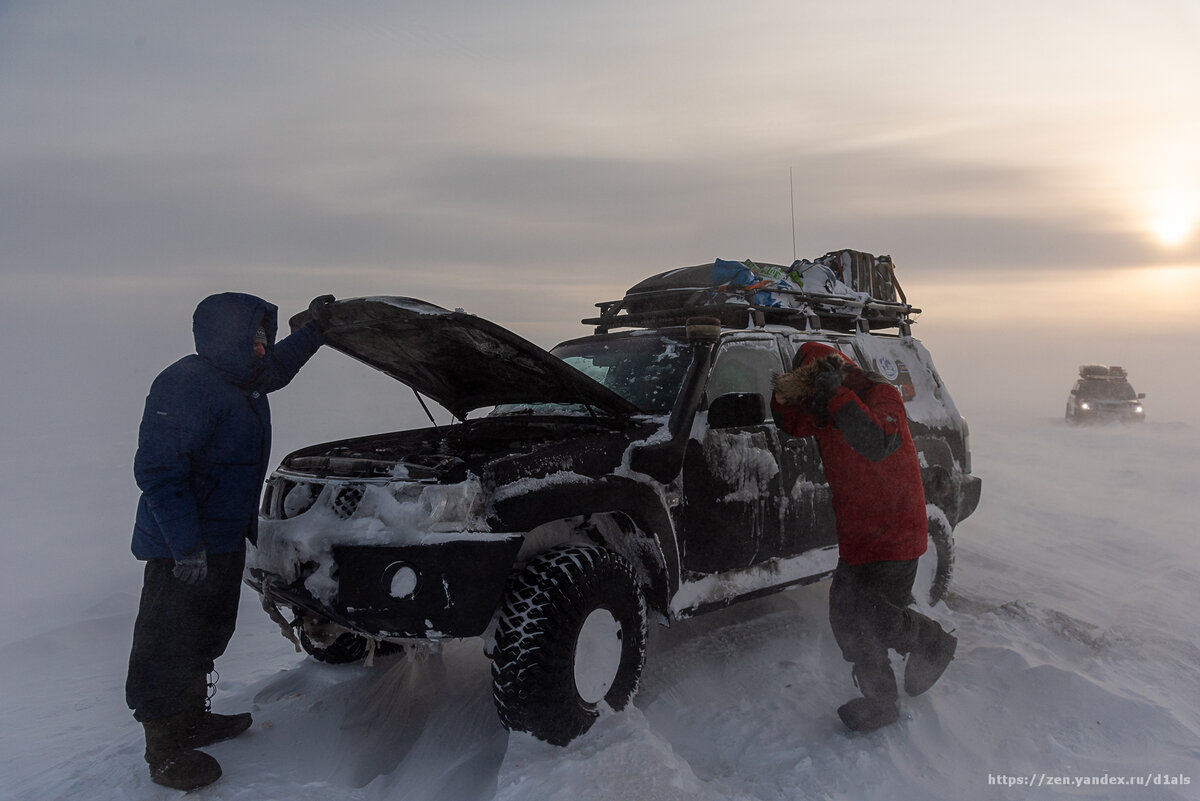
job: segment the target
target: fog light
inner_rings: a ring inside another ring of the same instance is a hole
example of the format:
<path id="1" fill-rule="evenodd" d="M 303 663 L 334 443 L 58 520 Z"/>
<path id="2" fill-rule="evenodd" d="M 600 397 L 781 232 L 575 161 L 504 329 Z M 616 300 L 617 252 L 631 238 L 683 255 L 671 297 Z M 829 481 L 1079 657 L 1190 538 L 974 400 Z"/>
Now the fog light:
<path id="1" fill-rule="evenodd" d="M 398 600 L 405 600 L 414 596 L 419 583 L 418 574 L 414 568 L 403 562 L 395 562 L 385 568 L 383 579 L 384 588 L 390 596 Z"/>

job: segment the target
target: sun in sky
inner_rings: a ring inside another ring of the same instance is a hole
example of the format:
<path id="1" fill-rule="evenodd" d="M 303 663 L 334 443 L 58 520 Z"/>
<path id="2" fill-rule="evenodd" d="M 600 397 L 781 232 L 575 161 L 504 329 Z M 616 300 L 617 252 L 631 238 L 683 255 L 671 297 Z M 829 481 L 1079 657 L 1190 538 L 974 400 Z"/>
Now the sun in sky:
<path id="1" fill-rule="evenodd" d="M 1189 240 L 1200 221 L 1200 190 L 1186 185 L 1186 176 L 1175 176 L 1172 184 L 1167 184 L 1154 193 L 1150 208 L 1149 230 L 1157 241 L 1163 246 L 1171 248 L 1182 245 Z"/>
<path id="2" fill-rule="evenodd" d="M 1179 246 L 1188 240 L 1197 223 L 1195 214 L 1182 209 L 1181 210 L 1164 212 L 1152 221 L 1152 232 L 1160 244 L 1169 247 Z"/>
<path id="3" fill-rule="evenodd" d="M 1143 195 L 1145 226 L 1149 234 L 1163 247 L 1174 248 L 1186 243 L 1194 233 L 1200 220 L 1200 165 L 1190 146 L 1185 144 L 1183 136 L 1152 149 L 1153 157 L 1143 174 L 1148 189 Z"/>

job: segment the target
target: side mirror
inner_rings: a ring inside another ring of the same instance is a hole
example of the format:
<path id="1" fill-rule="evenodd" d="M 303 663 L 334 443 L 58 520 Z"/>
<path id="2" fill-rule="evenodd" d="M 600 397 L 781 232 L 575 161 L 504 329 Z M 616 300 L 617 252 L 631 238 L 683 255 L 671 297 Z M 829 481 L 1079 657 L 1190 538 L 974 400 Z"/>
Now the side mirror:
<path id="1" fill-rule="evenodd" d="M 1140 400 L 1144 399 L 1147 395 L 1144 393 L 1138 393 L 1136 397 Z"/>
<path id="2" fill-rule="evenodd" d="M 763 423 L 766 418 L 766 405 L 762 395 L 755 393 L 730 393 L 720 396 L 710 403 L 708 414 L 709 428 L 716 429 L 753 426 Z"/>
<path id="3" fill-rule="evenodd" d="M 1070 394 L 1074 396 L 1078 395 L 1078 389 L 1074 388 L 1070 389 Z"/>

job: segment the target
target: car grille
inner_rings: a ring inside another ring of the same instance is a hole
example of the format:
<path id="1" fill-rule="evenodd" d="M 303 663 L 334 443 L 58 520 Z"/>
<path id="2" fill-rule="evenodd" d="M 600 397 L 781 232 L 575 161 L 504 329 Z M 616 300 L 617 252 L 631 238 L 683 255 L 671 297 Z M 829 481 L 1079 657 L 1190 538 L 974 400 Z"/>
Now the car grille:
<path id="1" fill-rule="evenodd" d="M 270 520 L 284 520 L 301 515 L 319 503 L 318 496 L 322 495 L 322 485 L 318 483 L 307 484 L 280 477 L 275 477 L 267 483 L 263 496 L 260 512 L 262 518 Z M 342 519 L 348 519 L 355 514 L 364 496 L 364 485 L 351 483 L 330 487 L 329 506 L 336 516 Z M 307 490 L 311 494 L 297 503 L 288 504 L 288 496 L 294 490 Z"/>
<path id="2" fill-rule="evenodd" d="M 335 494 L 331 505 L 335 514 L 342 519 L 347 519 L 353 515 L 362 499 L 363 495 L 363 489 L 360 485 L 348 484 L 340 488 Z"/>

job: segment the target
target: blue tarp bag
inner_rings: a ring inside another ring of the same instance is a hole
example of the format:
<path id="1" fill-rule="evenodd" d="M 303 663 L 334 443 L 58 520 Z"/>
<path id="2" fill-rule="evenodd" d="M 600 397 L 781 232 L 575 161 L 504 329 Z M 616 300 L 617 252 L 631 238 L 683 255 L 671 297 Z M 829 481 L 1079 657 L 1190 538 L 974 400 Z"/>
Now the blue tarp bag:
<path id="1" fill-rule="evenodd" d="M 752 268 L 759 267 L 751 262 L 740 262 L 718 258 L 714 261 L 712 272 L 714 286 L 732 289 L 759 289 L 749 299 L 754 306 L 777 307 L 794 304 L 782 302 L 780 297 L 790 300 L 787 296 L 776 296 L 773 292 L 779 290 L 794 290 L 799 287 L 778 275 L 764 275 Z M 771 272 L 779 272 L 778 267 Z"/>

